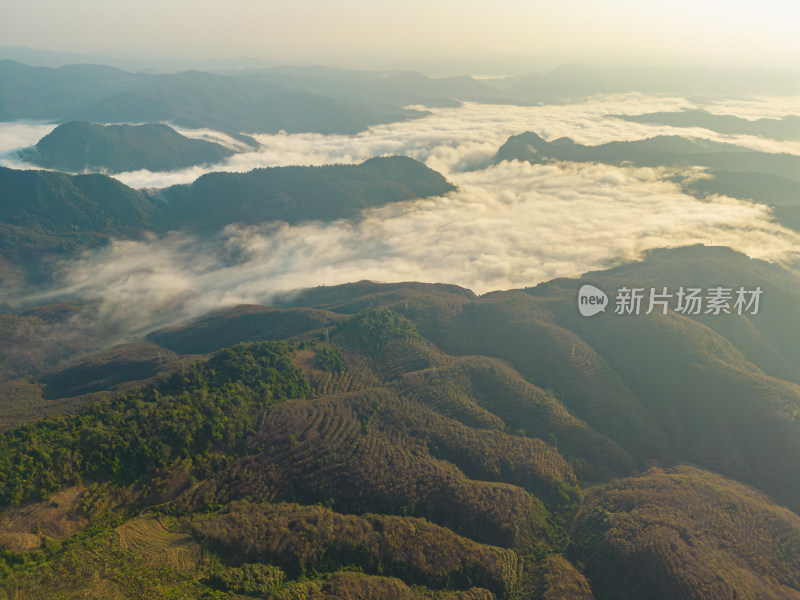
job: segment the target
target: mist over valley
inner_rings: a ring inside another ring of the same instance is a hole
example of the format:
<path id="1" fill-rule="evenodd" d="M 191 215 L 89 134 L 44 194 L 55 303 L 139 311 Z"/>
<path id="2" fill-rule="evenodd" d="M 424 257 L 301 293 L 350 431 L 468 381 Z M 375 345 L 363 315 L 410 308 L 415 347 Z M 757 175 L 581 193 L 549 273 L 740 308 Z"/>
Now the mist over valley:
<path id="1" fill-rule="evenodd" d="M 608 3 L 452 3 L 319 3 L 194 3 L 74 3 L 73 11 L 46 0 L 0 7 L 0 204 L 0 599 L 431 600 L 782 600 L 800 597 L 800 91 L 794 9 L 768 1 L 762 7 Z"/>

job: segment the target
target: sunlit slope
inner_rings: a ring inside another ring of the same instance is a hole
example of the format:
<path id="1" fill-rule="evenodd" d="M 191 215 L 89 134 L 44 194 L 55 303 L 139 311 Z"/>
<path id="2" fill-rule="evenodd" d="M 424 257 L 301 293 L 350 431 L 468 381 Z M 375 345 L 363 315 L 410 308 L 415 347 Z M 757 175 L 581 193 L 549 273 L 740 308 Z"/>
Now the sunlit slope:
<path id="1" fill-rule="evenodd" d="M 345 288 L 313 291 L 314 304 L 349 312 L 367 303 L 383 302 L 417 322 L 422 333 L 450 355 L 487 355 L 508 361 L 527 381 L 551 390 L 573 414 L 627 450 L 635 460 L 689 460 L 756 485 L 791 506 L 800 506 L 800 487 L 793 473 L 800 451 L 797 414 L 800 409 L 800 389 L 795 382 L 798 373 L 796 324 L 800 322 L 797 278 L 791 271 L 746 257 L 726 249 L 698 247 L 656 252 L 642 263 L 589 275 L 586 279 L 610 292 L 621 286 L 661 287 L 729 285 L 764 289 L 759 315 L 705 315 L 694 319 L 676 314 L 621 317 L 611 312 L 587 320 L 576 309 L 578 281 L 558 280 L 524 292 L 497 292 L 470 301 L 459 293 L 424 295 L 403 293 L 395 287 L 362 286 L 349 298 L 340 297 Z M 305 303 L 302 294 L 295 302 Z"/>
<path id="2" fill-rule="evenodd" d="M 367 514 L 359 516 L 341 514 L 322 507 L 279 503 L 275 504 L 233 504 L 220 514 L 194 518 L 191 524 L 203 538 L 224 549 L 232 561 L 246 563 L 269 562 L 291 573 L 298 573 L 309 567 L 324 571 L 335 570 L 344 560 L 368 571 L 374 571 L 377 565 L 386 565 L 386 574 L 414 580 L 434 588 L 448 587 L 468 590 L 474 586 L 489 589 L 499 597 L 508 597 L 518 589 L 522 568 L 518 556 L 512 551 L 480 544 L 419 518 Z"/>
<path id="3" fill-rule="evenodd" d="M 798 597 L 796 487 L 797 436 L 791 417 L 779 412 L 795 403 L 796 384 L 766 374 L 727 339 L 702 322 L 678 315 L 581 318 L 576 309 L 577 280 L 560 280 L 532 289 L 477 296 L 454 286 L 362 283 L 309 290 L 294 297 L 295 308 L 237 307 L 153 334 L 173 350 L 150 343 L 105 351 L 51 373 L 48 380 L 68 391 L 81 372 L 98 385 L 114 385 L 128 367 L 132 376 L 161 355 L 167 363 L 185 362 L 183 371 L 125 391 L 77 416 L 35 423 L 2 435 L 7 518 L 86 477 L 99 483 L 82 492 L 77 530 L 96 524 L 68 542 L 50 542 L 23 528 L 14 534 L 50 554 L 0 579 L 18 597 L 151 597 L 290 598 L 478 598 L 485 599 L 747 598 L 782 599 Z M 750 275 L 791 299 L 792 275 L 732 253 L 696 248 L 653 255 L 641 264 L 590 275 L 594 284 L 611 291 L 613 278 L 668 277 L 670 256 L 680 257 L 672 277 Z M 241 335 L 251 342 L 200 356 Z M 77 562 L 82 579 L 59 584 Z M 109 365 L 120 365 L 119 377 L 107 378 Z M 255 339 L 286 335 L 290 343 Z"/>
<path id="4" fill-rule="evenodd" d="M 744 314 L 731 318 L 708 314 L 688 315 L 694 320 L 705 325 L 730 340 L 743 355 L 767 374 L 800 383 L 800 337 L 797 333 L 797 325 L 800 321 L 800 278 L 797 271 L 775 264 L 749 258 L 728 248 L 718 247 L 693 246 L 682 248 L 652 251 L 644 260 L 605 271 L 585 274 L 581 280 L 594 282 L 608 292 L 613 292 L 623 286 L 643 287 L 648 292 L 654 287 L 660 293 L 665 286 L 674 295 L 680 287 L 705 289 L 722 285 L 736 291 L 739 287 L 749 290 L 762 289 L 758 314 Z M 537 295 L 545 295 L 548 289 L 558 288 L 577 290 L 578 281 L 556 280 L 529 291 Z"/>
<path id="5" fill-rule="evenodd" d="M 667 433 L 678 456 L 756 485 L 787 504 L 797 507 L 800 496 L 800 482 L 792 475 L 800 453 L 800 422 L 795 418 L 800 407 L 800 385 L 769 375 L 763 371 L 797 376 L 797 303 L 796 281 L 789 272 L 723 250 L 678 250 L 672 261 L 654 256 L 652 273 L 645 264 L 588 276 L 598 286 L 611 291 L 622 285 L 645 285 L 656 281 L 674 290 L 680 281 L 704 287 L 723 284 L 763 287 L 763 303 L 757 316 L 706 315 L 696 320 L 676 313 L 626 316 L 608 315 L 587 319 L 576 313 L 574 294 L 550 296 L 549 303 L 559 322 L 575 331 L 596 349 L 637 395 Z"/>
<path id="6" fill-rule="evenodd" d="M 340 299 L 330 310 L 356 310 L 364 305 L 380 303 L 402 312 L 419 325 L 420 331 L 451 355 L 480 355 L 501 358 L 508 362 L 529 382 L 556 391 L 561 403 L 593 428 L 638 455 L 666 457 L 668 452 L 666 439 L 656 423 L 618 376 L 595 351 L 572 332 L 555 324 L 552 315 L 534 298 L 520 291 L 491 294 L 471 301 L 458 290 L 446 293 L 437 290 L 430 294 L 403 292 L 395 286 L 361 287 L 367 293 L 361 298 Z M 320 297 L 325 292 L 319 288 L 311 292 L 320 306 L 329 305 L 327 299 Z M 332 297 L 338 299 L 341 289 L 333 288 Z M 305 303 L 305 296 L 301 295 L 295 302 Z"/>
<path id="7" fill-rule="evenodd" d="M 726 285 L 763 288 L 762 306 L 758 315 L 643 315 L 624 317 L 607 312 L 587 320 L 576 311 L 577 280 L 558 280 L 524 291 L 499 292 L 480 297 L 453 286 L 363 283 L 310 289 L 293 298 L 293 303 L 312 307 L 287 308 L 241 307 L 153 333 L 148 339 L 183 354 L 205 353 L 239 341 L 334 336 L 352 360 L 351 370 L 321 369 L 310 354 L 304 364 L 315 397 L 363 392 L 387 380 L 396 394 L 413 395 L 465 425 L 520 432 L 553 442 L 573 461 L 578 476 L 591 481 L 651 464 L 690 461 L 753 484 L 793 507 L 800 498 L 800 485 L 790 474 L 800 452 L 797 429 L 800 394 L 797 383 L 798 339 L 791 324 L 799 321 L 796 277 L 790 271 L 723 249 L 695 247 L 654 253 L 643 262 L 592 274 L 585 279 L 611 292 L 623 285 L 649 287 Z M 388 307 L 417 326 L 418 334 L 401 340 L 389 339 L 373 343 L 345 327 L 348 315 L 369 307 Z M 31 403 L 40 393 L 54 400 L 71 395 L 63 383 L 75 375 L 64 369 L 39 380 L 49 388 L 18 384 L 9 390 L 12 403 Z M 111 388 L 98 376 L 91 391 Z M 128 359 L 129 379 L 135 379 L 136 360 Z M 149 360 L 165 361 L 169 352 L 151 354 Z"/>
<path id="8" fill-rule="evenodd" d="M 591 493 L 579 512 L 574 527 L 574 558 L 582 560 L 597 598 L 680 600 L 694 598 L 721 600 L 748 599 L 800 599 L 800 518 L 795 514 L 770 502 L 765 496 L 744 485 L 701 469 L 684 466 L 666 471 L 655 469 L 640 477 L 615 481 Z"/>
<path id="9" fill-rule="evenodd" d="M 82 504 L 87 515 L 96 515 L 111 497 L 136 516 L 151 503 L 181 517 L 178 523 L 153 516 L 137 516 L 116 528 L 117 537 L 99 538 L 92 533 L 55 554 L 45 571 L 11 579 L 18 588 L 73 597 L 109 588 L 122 599 L 171 590 L 193 599 L 206 586 L 228 593 L 243 593 L 258 580 L 262 597 L 279 598 L 300 586 L 312 586 L 319 598 L 336 597 L 333 581 L 362 597 L 386 598 L 411 597 L 396 592 L 411 584 L 420 597 L 459 592 L 459 598 L 516 598 L 567 588 L 591 599 L 588 582 L 559 555 L 568 543 L 561 523 L 581 500 L 573 465 L 552 442 L 510 427 L 478 402 L 496 411 L 506 400 L 486 401 L 464 376 L 485 362 L 510 370 L 496 360 L 451 358 L 421 337 L 413 324 L 394 312 L 365 311 L 334 328 L 327 343 L 317 329 L 295 346 L 261 342 L 222 350 L 207 363 L 198 358 L 185 374 L 158 380 L 150 391 L 133 390 L 81 416 L 10 434 L 11 464 L 40 460 L 33 440 L 66 426 L 72 433 L 58 436 L 50 451 L 57 464 L 26 482 L 22 469 L 10 468 L 11 479 L 0 485 L 10 505 L 42 493 L 41 486 L 59 487 L 68 468 L 71 481 L 82 471 L 113 483 Z M 515 376 L 521 402 L 550 404 L 555 431 L 573 428 L 577 437 L 601 437 L 559 409 L 556 400 Z M 450 408 L 426 393 L 426 380 L 465 398 L 482 420 L 469 425 L 448 414 Z M 313 383 L 321 373 L 350 374 L 349 380 L 362 382 L 354 391 L 299 385 L 299 373 Z M 75 559 L 80 562 L 84 580 L 65 586 L 57 583 Z M 126 574 L 147 578 L 148 584 L 137 593 Z M 338 573 L 340 569 L 364 571 L 357 577 Z M 109 434 L 109 442 L 91 443 L 95 436 Z M 131 466 L 117 471 L 120 459 Z"/>
<path id="10" fill-rule="evenodd" d="M 406 394 L 419 398 L 445 414 L 466 423 L 540 438 L 557 445 L 560 452 L 567 456 L 578 474 L 590 479 L 629 472 L 633 467 L 633 459 L 622 447 L 575 416 L 561 403 L 554 393 L 532 385 L 504 361 L 476 356 L 467 356 L 454 361 L 450 366 L 406 375 L 398 384 Z"/>
<path id="11" fill-rule="evenodd" d="M 402 400 L 381 391 L 339 399 L 335 398 L 283 405 L 268 413 L 261 431 L 250 442 L 252 446 L 264 448 L 261 453 L 242 459 L 201 486 L 192 496 L 192 505 L 200 508 L 206 503 L 221 504 L 240 498 L 311 503 L 324 502 L 343 512 L 375 512 L 423 517 L 483 543 L 509 546 L 528 542 L 543 536 L 544 510 L 523 488 L 503 483 L 469 479 L 454 463 L 431 455 L 433 443 L 424 443 L 429 434 L 404 431 L 403 424 L 410 419 L 419 420 L 414 414 L 416 406 L 402 406 Z M 571 471 L 561 458 L 551 453 L 559 467 L 537 467 L 518 477 L 535 481 L 552 478 L 559 470 L 571 477 Z M 459 438 L 456 433 L 440 439 L 466 453 L 470 443 L 479 443 L 480 439 Z M 543 445 L 539 451 L 540 459 L 547 460 L 547 449 Z"/>

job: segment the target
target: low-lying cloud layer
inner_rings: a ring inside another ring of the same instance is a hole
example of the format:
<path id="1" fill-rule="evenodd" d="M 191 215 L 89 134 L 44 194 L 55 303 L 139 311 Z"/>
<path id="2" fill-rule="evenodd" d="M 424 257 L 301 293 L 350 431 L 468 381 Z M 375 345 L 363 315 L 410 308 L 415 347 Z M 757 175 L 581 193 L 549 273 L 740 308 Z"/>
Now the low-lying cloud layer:
<path id="1" fill-rule="evenodd" d="M 746 135 L 727 136 L 699 127 L 690 128 L 629 122 L 613 118 L 616 113 L 632 115 L 662 111 L 674 111 L 690 108 L 703 108 L 717 114 L 733 114 L 751 119 L 766 117 L 776 118 L 800 112 L 800 98 L 773 98 L 727 101 L 717 100 L 702 102 L 675 97 L 655 97 L 632 93 L 593 97 L 581 102 L 557 105 L 519 106 L 468 103 L 456 108 L 425 108 L 432 114 L 424 118 L 375 126 L 355 136 L 312 134 L 253 134 L 261 146 L 255 150 L 225 134 L 213 130 L 176 128 L 182 135 L 217 142 L 239 153 L 219 163 L 163 172 L 133 171 L 114 175 L 119 181 L 136 188 L 159 188 L 192 181 L 211 171 L 248 171 L 261 167 L 361 162 L 375 156 L 398 154 L 410 156 L 447 175 L 486 166 L 507 137 L 526 131 L 534 131 L 549 141 L 566 136 L 580 143 L 593 145 L 619 140 L 636 140 L 659 135 L 685 135 L 722 142 L 728 142 L 764 152 L 784 152 L 800 155 L 800 142 L 784 142 Z M 32 123 L 0 123 L 0 165 L 16 168 L 37 168 L 16 158 L 13 152 L 32 145 L 56 127 L 52 124 Z"/>
<path id="2" fill-rule="evenodd" d="M 768 208 L 724 197 L 702 202 L 682 193 L 662 169 L 616 167 L 594 164 L 533 165 L 514 161 L 453 177 L 460 189 L 444 197 L 398 203 L 366 212 L 360 222 L 338 221 L 331 223 L 233 225 L 211 240 L 177 232 L 149 242 L 117 241 L 106 249 L 63 267 L 60 286 L 46 293 L 27 298 L 27 302 L 44 303 L 61 297 L 102 298 L 104 315 L 128 321 L 132 327 L 150 327 L 201 314 L 215 308 L 242 303 L 268 303 L 274 294 L 302 287 L 337 284 L 357 280 L 450 282 L 481 292 L 527 286 L 559 276 L 569 276 L 636 258 L 650 248 L 698 243 L 732 246 L 758 258 L 777 259 L 800 247 L 800 236 L 769 221 Z"/>
<path id="3" fill-rule="evenodd" d="M 239 152 L 220 163 L 164 172 L 142 170 L 112 175 L 134 188 L 160 188 L 194 181 L 203 174 L 214 171 L 231 171 L 244 172 L 261 167 L 361 162 L 374 156 L 397 154 L 410 156 L 447 175 L 486 166 L 499 148 L 509 136 L 531 130 L 549 140 L 567 136 L 580 143 L 594 145 L 619 140 L 635 140 L 660 135 L 683 135 L 736 144 L 758 151 L 800 154 L 800 143 L 774 140 L 745 135 L 727 136 L 702 128 L 685 128 L 629 122 L 611 117 L 617 114 L 633 115 L 661 111 L 676 111 L 688 108 L 704 108 L 716 114 L 732 114 L 752 119 L 767 117 L 777 118 L 800 112 L 800 98 L 768 98 L 730 101 L 716 100 L 703 102 L 677 97 L 657 97 L 630 93 L 592 97 L 584 101 L 558 105 L 522 106 L 467 103 L 455 108 L 423 108 L 431 113 L 428 117 L 372 127 L 355 136 L 312 134 L 252 134 L 261 146 L 255 150 L 223 133 L 211 130 L 176 128 L 182 135 L 217 142 Z M 0 123 L 0 165 L 16 168 L 37 168 L 16 158 L 13 152 L 34 144 L 56 126 L 51 124 Z"/>
<path id="4" fill-rule="evenodd" d="M 469 104 L 456 108 L 436 109 L 426 118 L 378 126 L 355 136 L 307 134 L 254 135 L 262 146 L 256 151 L 239 153 L 222 164 L 166 173 L 134 172 L 116 176 L 133 187 L 159 187 L 192 181 L 209 170 L 247 171 L 255 167 L 360 162 L 375 155 L 406 154 L 445 174 L 460 189 L 446 196 L 400 203 L 364 212 L 362 220 L 292 225 L 277 223 L 231 225 L 214 237 L 201 239 L 181 231 L 146 241 L 116 241 L 108 247 L 62 266 L 56 286 L 21 298 L 17 290 L 0 290 L 0 299 L 17 304 L 42 304 L 66 297 L 101 300 L 101 315 L 129 330 L 141 331 L 224 306 L 246 303 L 267 303 L 277 293 L 310 286 L 337 284 L 356 280 L 448 282 L 480 292 L 528 286 L 556 277 L 569 276 L 638 258 L 648 249 L 699 243 L 730 246 L 754 257 L 775 260 L 798 255 L 800 236 L 772 222 L 768 207 L 724 197 L 702 201 L 683 193 L 666 170 L 569 163 L 542 165 L 514 162 L 490 166 L 490 160 L 507 137 L 530 129 L 551 140 L 566 135 L 581 143 L 594 144 L 676 133 L 735 143 L 766 151 L 800 152 L 799 145 L 747 136 L 723 136 L 707 130 L 645 125 L 612 118 L 613 114 L 635 114 L 700 107 L 752 117 L 780 117 L 791 112 L 788 102 L 764 99 L 709 103 L 703 106 L 685 99 L 628 94 L 593 98 L 581 103 L 529 107 Z M 32 144 L 54 126 L 38 124 L 0 124 L 0 154 Z M 239 142 L 213 131 L 181 131 L 234 146 Z"/>
<path id="5" fill-rule="evenodd" d="M 727 136 L 702 128 L 684 128 L 628 122 L 614 118 L 610 115 L 679 110 L 698 106 L 685 99 L 653 97 L 635 94 L 594 97 L 582 102 L 561 105 L 519 106 L 467 103 L 455 108 L 424 108 L 432 113 L 425 118 L 374 126 L 356 136 L 309 134 L 252 134 L 262 147 L 254 151 L 239 153 L 217 165 L 198 166 L 173 172 L 154 173 L 144 170 L 114 175 L 132 188 L 159 187 L 192 182 L 204 173 L 219 170 L 244 172 L 260 167 L 361 162 L 374 156 L 397 154 L 410 156 L 447 175 L 486 166 L 507 137 L 531 130 L 549 140 L 567 136 L 579 143 L 594 145 L 617 140 L 636 140 L 659 135 L 683 135 L 736 144 L 758 151 L 800 153 L 800 143 L 775 141 L 754 136 Z M 747 105 L 752 112 L 758 111 L 758 103 Z M 760 108 L 767 115 L 766 105 Z"/>
<path id="6" fill-rule="evenodd" d="M 14 121 L 16 122 L 0 122 L 0 166 L 15 168 L 37 168 L 33 166 L 23 162 L 13 156 L 15 152 L 34 145 L 43 137 L 51 132 L 58 125 L 50 123 L 30 122 Z"/>

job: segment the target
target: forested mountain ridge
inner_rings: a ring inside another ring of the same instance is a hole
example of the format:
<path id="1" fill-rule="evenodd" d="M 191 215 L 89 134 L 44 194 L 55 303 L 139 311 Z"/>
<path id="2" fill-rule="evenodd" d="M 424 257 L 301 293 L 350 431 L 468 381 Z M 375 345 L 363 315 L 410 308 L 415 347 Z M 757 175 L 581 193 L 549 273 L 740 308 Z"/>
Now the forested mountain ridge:
<path id="1" fill-rule="evenodd" d="M 99 170 L 115 173 L 145 169 L 152 171 L 167 171 L 200 164 L 218 162 L 232 155 L 233 151 L 216 143 L 184 137 L 167 125 L 159 124 L 129 125 L 101 125 L 76 121 L 72 121 L 61 125 L 44 137 L 33 147 L 20 151 L 19 155 L 24 160 L 42 167 L 71 172 L 82 172 L 86 170 Z"/>
<path id="2" fill-rule="evenodd" d="M 212 173 L 204 175 L 191 184 L 172 186 L 161 191 L 160 195 L 166 202 L 163 220 L 158 226 L 162 229 L 183 227 L 206 231 L 234 222 L 256 223 L 277 220 L 293 223 L 309 220 L 329 220 L 354 217 L 363 209 L 406 200 L 444 194 L 455 189 L 443 176 L 415 160 L 404 156 L 372 158 L 358 165 L 328 165 L 316 167 L 280 167 L 256 169 L 246 173 Z M 234 198 L 234 202 L 220 202 L 220 198 Z"/>
<path id="3" fill-rule="evenodd" d="M 651 253 L 644 261 L 526 289 L 477 296 L 456 286 L 370 282 L 310 289 L 286 298 L 281 308 L 249 306 L 223 311 L 151 334 L 151 344 L 95 354 L 34 380 L 51 398 L 90 391 L 95 396 L 74 397 L 76 415 L 63 414 L 0 434 L 0 497 L 4 505 L 4 588 L 21 598 L 59 593 L 67 599 L 101 591 L 129 599 L 177 592 L 188 598 L 598 598 L 712 599 L 791 598 L 799 595 L 800 491 L 794 466 L 800 453 L 795 418 L 800 405 L 800 385 L 786 379 L 800 363 L 797 341 L 779 322 L 800 295 L 800 283 L 793 272 L 722 248 L 692 247 Z M 763 287 L 763 306 L 758 315 L 578 315 L 576 290 L 588 280 L 611 295 L 623 285 L 707 286 L 712 281 Z M 77 564 L 83 577 L 63 583 Z M 90 380 L 92 388 L 75 388 L 73 382 Z M 126 372 L 134 387 L 118 387 Z"/>
<path id="4" fill-rule="evenodd" d="M 718 170 L 754 172 L 797 180 L 800 169 L 800 157 L 790 154 L 776 154 L 754 151 L 734 144 L 677 136 L 657 136 L 637 141 L 618 141 L 592 146 L 577 143 L 569 138 L 561 138 L 548 142 L 534 132 L 529 131 L 509 138 L 498 151 L 495 160 L 524 160 L 537 163 L 548 160 L 557 160 L 581 162 L 602 162 L 612 164 L 630 163 L 639 166 L 684 166 L 699 165 Z"/>
<path id="5" fill-rule="evenodd" d="M 395 156 L 370 159 L 358 165 L 330 165 L 322 167 L 278 167 L 254 170 L 248 173 L 209 173 L 191 184 L 175 186 L 156 192 L 135 190 L 108 176 L 99 174 L 73 175 L 49 171 L 25 171 L 0 167 L 0 255 L 19 271 L 34 277 L 45 277 L 48 260 L 70 258 L 85 249 L 102 245 L 112 238 L 138 239 L 145 231 L 164 232 L 177 229 L 217 231 L 229 223 L 241 221 L 253 224 L 274 220 L 296 223 L 307 220 L 328 220 L 356 217 L 360 210 L 389 203 L 444 194 L 455 189 L 442 175 L 408 157 Z"/>

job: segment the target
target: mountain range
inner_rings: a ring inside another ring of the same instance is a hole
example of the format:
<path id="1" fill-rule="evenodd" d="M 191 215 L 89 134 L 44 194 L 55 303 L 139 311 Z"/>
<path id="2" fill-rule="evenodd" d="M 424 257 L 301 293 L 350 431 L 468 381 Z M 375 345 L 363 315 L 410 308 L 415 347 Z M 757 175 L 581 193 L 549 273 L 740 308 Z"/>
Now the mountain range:
<path id="1" fill-rule="evenodd" d="M 26 171 L 0 167 L 0 256 L 6 260 L 6 278 L 24 275 L 41 282 L 52 259 L 75 256 L 78 252 L 104 244 L 111 238 L 141 239 L 145 231 L 162 232 L 181 228 L 205 232 L 216 231 L 228 224 L 239 221 L 254 223 L 277 220 L 295 223 L 304 220 L 331 220 L 356 216 L 360 210 L 393 202 L 444 194 L 455 188 L 439 174 L 409 157 L 372 158 L 359 165 L 332 165 L 320 167 L 280 167 L 254 170 L 248 173 L 210 173 L 187 185 L 178 185 L 155 192 L 135 190 L 110 177 L 100 174 L 72 175 L 50 171 Z"/>
<path id="2" fill-rule="evenodd" d="M 433 107 L 454 106 L 463 101 L 530 104 L 580 98 L 595 94 L 632 92 L 718 95 L 744 93 L 791 95 L 800 92 L 800 75 L 756 70 L 696 69 L 594 69 L 579 65 L 567 65 L 546 74 L 533 73 L 517 78 L 484 81 L 468 76 L 433 78 L 414 71 L 364 71 L 312 66 L 279 66 L 214 72 L 190 70 L 173 73 L 133 73 L 112 67 L 89 64 L 74 64 L 54 68 L 30 66 L 10 59 L 0 60 L 0 120 L 35 119 L 62 122 L 77 120 L 98 123 L 141 123 L 170 122 L 186 128 L 210 128 L 232 134 L 246 133 L 307 132 L 354 134 L 372 125 L 423 116 L 423 111 L 405 108 L 412 105 Z"/>
<path id="3" fill-rule="evenodd" d="M 442 205 L 457 211 L 462 197 L 444 176 L 408 156 L 387 156 L 356 163 L 207 173 L 193 182 L 160 189 L 134 189 L 103 173 L 0 169 L 0 600 L 78 599 L 295 600 L 800 600 L 800 271 L 798 261 L 766 262 L 725 247 L 697 245 L 650 250 L 597 271 L 481 294 L 451 283 L 358 281 L 290 290 L 259 304 L 225 304 L 229 292 L 216 278 L 247 253 L 225 236 L 269 223 L 334 222 L 349 231 L 368 210 L 411 200 L 397 210 Z M 351 134 L 467 101 L 528 104 L 631 91 L 684 93 L 690 80 L 693 93 L 797 93 L 798 77 L 757 71 L 686 69 L 591 69 L 572 64 L 549 73 L 497 80 L 256 63 L 239 70 L 134 73 L 92 64 L 43 69 L 0 60 L 0 119 L 48 119 L 62 124 L 20 156 L 44 167 L 70 171 L 166 170 L 219 162 L 255 141 L 241 132 L 305 132 Z M 768 204 L 775 218 L 800 232 L 799 157 L 676 134 L 589 146 L 565 137 L 549 141 L 531 131 L 510 137 L 491 161 L 592 162 L 657 169 L 662 178 L 703 200 L 721 194 Z M 794 141 L 795 117 L 752 121 L 691 110 L 603 117 L 621 127 L 624 120 Z M 147 293 L 169 297 L 155 325 L 131 304 L 114 305 L 114 287 L 87 295 L 63 273 L 71 269 L 92 280 L 95 261 L 119 253 L 124 258 L 100 263 L 127 292 L 141 287 L 121 262 L 158 280 Z M 175 240 L 185 243 L 199 270 L 226 298 L 203 298 L 191 285 L 176 288 L 198 302 L 178 318 L 168 292 L 183 273 L 152 258 Z M 486 174 L 537 170 L 515 163 L 484 169 L 453 175 L 469 199 L 473 182 Z M 166 124 L 227 132 L 231 147 L 184 136 Z M 262 273 L 255 259 L 235 275 L 247 284 Z M 203 259 L 206 248 L 224 248 L 219 272 Z M 697 311 L 688 309 L 687 292 L 700 294 Z M 507 201 L 503 180 L 488 194 Z M 310 240 L 315 252 L 331 248 Z"/>
<path id="4" fill-rule="evenodd" d="M 0 64 L 0 120 L 29 119 L 45 119 L 63 122 L 77 120 L 98 123 L 142 123 L 169 122 L 188 128 L 209 128 L 232 134 L 244 132 L 308 132 L 354 134 L 372 124 L 396 121 L 423 114 L 415 111 L 406 111 L 396 102 L 352 102 L 289 88 L 269 78 L 254 78 L 243 75 L 229 76 L 197 71 L 189 71 L 173 74 L 134 74 L 109 67 L 93 65 L 73 65 L 56 68 L 32 67 L 4 59 Z"/>
<path id="5" fill-rule="evenodd" d="M 750 120 L 730 115 L 714 114 L 702 109 L 694 109 L 675 112 L 662 112 L 637 115 L 617 115 L 616 118 L 639 123 L 668 125 L 678 127 L 698 127 L 708 129 L 724 135 L 746 135 L 761 136 L 772 139 L 788 141 L 800 139 L 800 117 L 791 114 L 779 119 L 773 118 L 762 118 L 754 120 Z"/>
<path id="6" fill-rule="evenodd" d="M 523 289 L 482 295 L 451 285 L 364 282 L 299 291 L 273 307 L 241 306 L 152 333 L 145 344 L 124 345 L 82 358 L 6 388 L 5 420 L 21 401 L 48 408 L 49 418 L 15 411 L 20 427 L 1 434 L 4 561 L 38 548 L 40 560 L 8 569 L 4 586 L 26 593 L 156 595 L 179 589 L 185 597 L 277 598 L 301 593 L 311 597 L 484 598 L 790 598 L 800 594 L 800 490 L 797 479 L 800 347 L 779 319 L 797 320 L 800 281 L 794 272 L 726 249 L 700 246 L 654 252 L 640 262 Z M 576 290 L 587 281 L 614 296 L 620 286 L 740 284 L 764 289 L 762 310 L 756 315 L 579 315 Z M 76 564 L 83 576 L 63 583 Z"/>
<path id="7" fill-rule="evenodd" d="M 659 136 L 633 141 L 618 141 L 592 146 L 577 143 L 567 137 L 548 141 L 535 133 L 529 131 L 509 138 L 498 151 L 494 158 L 495 162 L 518 160 L 539 164 L 554 161 L 597 162 L 612 164 L 652 167 L 667 166 L 678 170 L 675 176 L 686 192 L 701 198 L 716 194 L 751 200 L 772 206 L 774 215 L 783 225 L 797 230 L 800 225 L 800 157 L 794 154 L 753 151 L 735 144 L 705 140 L 683 136 Z M 696 166 L 705 167 L 704 177 L 682 176 L 679 171 Z"/>

